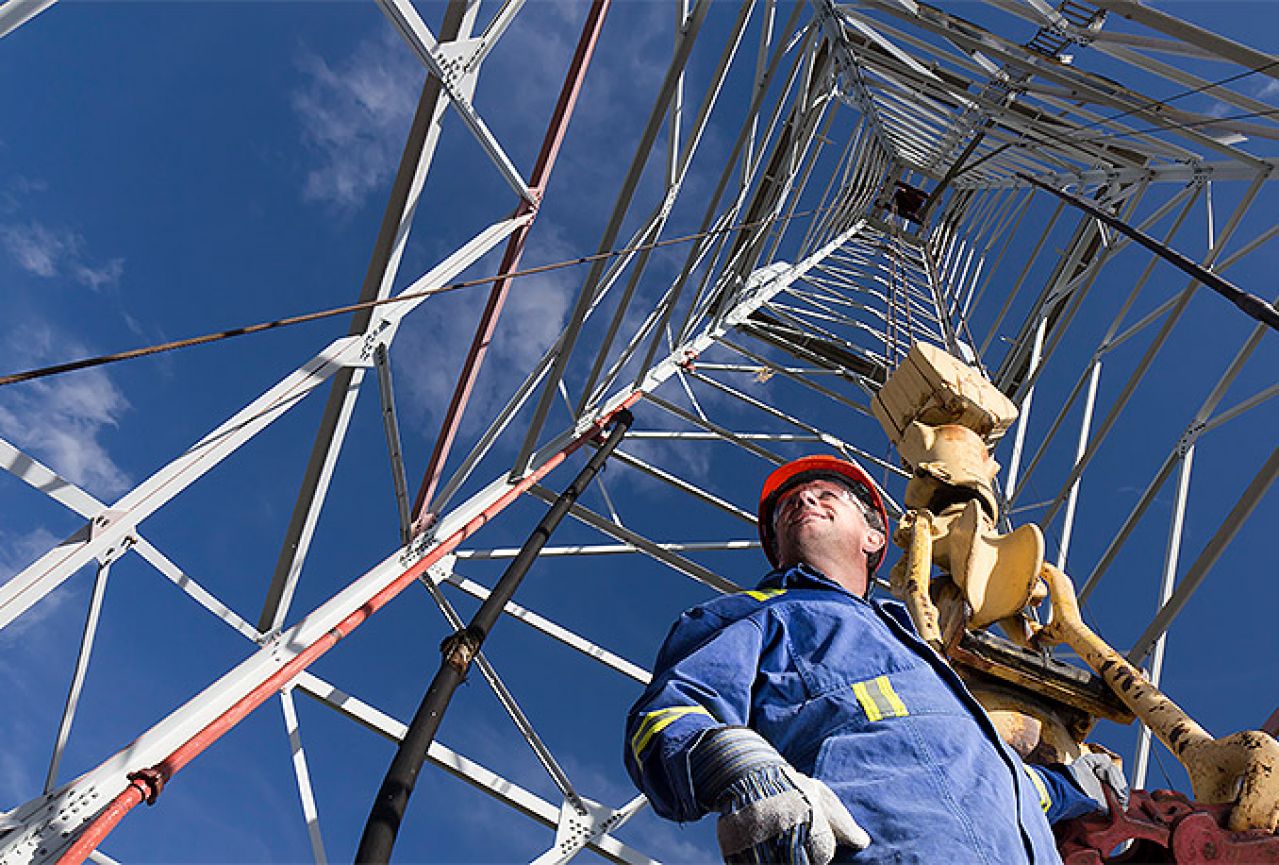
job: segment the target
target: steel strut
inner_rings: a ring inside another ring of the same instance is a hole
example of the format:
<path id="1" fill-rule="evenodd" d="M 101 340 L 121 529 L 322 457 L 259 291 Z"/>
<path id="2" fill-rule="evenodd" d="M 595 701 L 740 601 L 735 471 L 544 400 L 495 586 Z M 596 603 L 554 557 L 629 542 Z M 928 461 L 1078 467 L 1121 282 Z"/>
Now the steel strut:
<path id="1" fill-rule="evenodd" d="M 413 508 L 414 535 L 433 526 L 438 514 L 431 511 L 434 496 L 455 436 L 493 335 L 514 275 L 517 271 L 533 223 L 531 219 L 511 235 L 487 302 L 459 377 Z M 514 215 L 519 216 L 531 213 L 535 219 L 591 61 L 611 0 L 594 0 L 591 6 L 528 185 L 535 194 L 534 204 L 521 198 Z"/>
<path id="2" fill-rule="evenodd" d="M 605 441 L 574 480 L 555 501 L 525 542 L 488 597 L 466 627 L 446 638 L 441 645 L 441 663 L 397 750 L 375 799 L 355 857 L 355 863 L 387 863 L 419 772 L 453 694 L 466 675 L 484 641 L 552 533 L 622 439 L 634 420 L 632 414 L 624 409 L 615 416 L 614 424 Z"/>
<path id="3" fill-rule="evenodd" d="M 538 468 L 508 487 L 501 496 L 446 537 L 437 540 L 429 551 L 337 624 L 264 679 L 259 684 L 154 765 L 129 773 L 127 785 L 99 812 L 88 821 L 58 860 L 56 865 L 81 865 L 128 812 L 143 802 L 154 803 L 165 783 L 257 708 L 287 685 L 312 663 L 336 645 L 418 579 L 434 564 L 490 521 L 516 498 L 531 488 L 589 440 L 597 438 L 610 417 L 600 418 L 558 451 L 550 455 Z M 643 394 L 637 390 L 624 399 L 613 417 L 619 416 Z"/>

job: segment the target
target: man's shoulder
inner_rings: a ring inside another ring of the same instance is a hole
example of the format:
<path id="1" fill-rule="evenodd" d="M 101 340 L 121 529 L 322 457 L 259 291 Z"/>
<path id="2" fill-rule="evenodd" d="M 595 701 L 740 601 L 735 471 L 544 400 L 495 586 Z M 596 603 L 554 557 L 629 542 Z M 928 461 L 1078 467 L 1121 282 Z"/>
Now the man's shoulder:
<path id="1" fill-rule="evenodd" d="M 762 634 L 769 632 L 769 608 L 785 597 L 787 591 L 778 589 L 757 589 L 721 595 L 685 610 L 671 627 L 657 659 L 657 667 L 660 669 L 735 628 L 754 628 Z"/>
<path id="2" fill-rule="evenodd" d="M 701 620 L 718 627 L 743 619 L 752 619 L 760 622 L 776 614 L 784 618 L 799 610 L 826 602 L 840 604 L 846 600 L 836 593 L 819 586 L 780 586 L 766 582 L 756 588 L 722 595 L 687 609 L 681 617 L 682 621 Z"/>
<path id="3" fill-rule="evenodd" d="M 776 604 L 793 591 L 785 588 L 759 588 L 724 594 L 690 608 L 684 615 L 691 618 L 699 618 L 710 617 L 722 620 L 734 620 L 757 614 Z"/>

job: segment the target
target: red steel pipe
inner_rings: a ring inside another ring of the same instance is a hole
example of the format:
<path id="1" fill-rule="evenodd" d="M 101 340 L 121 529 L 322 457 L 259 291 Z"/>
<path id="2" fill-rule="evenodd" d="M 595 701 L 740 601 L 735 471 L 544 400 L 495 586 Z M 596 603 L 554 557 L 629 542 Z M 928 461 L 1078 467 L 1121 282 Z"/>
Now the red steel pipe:
<path id="1" fill-rule="evenodd" d="M 510 274 L 517 271 L 533 219 L 510 236 L 495 282 L 475 333 L 413 507 L 413 533 L 417 534 L 429 528 L 436 515 L 428 511 L 467 403 L 495 330 L 512 278 Z M 565 134 L 611 0 L 594 0 L 591 6 L 540 150 L 530 182 L 535 202 L 540 203 Z M 532 212 L 535 218 L 537 205 L 521 200 L 515 212 L 516 217 Z"/>
<path id="2" fill-rule="evenodd" d="M 144 801 L 153 802 L 169 779 L 260 705 L 422 575 L 430 567 L 478 530 L 494 516 L 565 460 L 591 438 L 598 435 L 616 412 L 631 406 L 644 395 L 636 390 L 613 411 L 597 420 L 588 431 L 579 436 L 510 488 L 505 493 L 353 612 L 154 766 L 131 774 L 128 786 L 119 794 L 83 829 L 74 842 L 58 860 L 56 865 L 81 865 L 131 809 Z"/>

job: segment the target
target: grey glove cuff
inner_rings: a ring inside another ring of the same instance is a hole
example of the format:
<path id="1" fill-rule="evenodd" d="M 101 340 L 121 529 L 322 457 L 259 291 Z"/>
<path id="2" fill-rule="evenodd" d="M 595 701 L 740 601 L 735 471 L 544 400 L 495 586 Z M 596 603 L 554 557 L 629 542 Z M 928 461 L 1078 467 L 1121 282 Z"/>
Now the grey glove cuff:
<path id="1" fill-rule="evenodd" d="M 701 807 L 711 810 L 721 810 L 731 806 L 726 795 L 735 783 L 770 774 L 763 770 L 785 765 L 785 761 L 772 745 L 752 729 L 741 727 L 725 727 L 708 730 L 690 750 L 689 767 L 695 799 Z M 778 791 L 759 791 L 760 795 L 754 796 L 744 789 L 747 800 L 764 797 Z"/>
<path id="2" fill-rule="evenodd" d="M 1109 787 L 1114 791 L 1121 806 L 1126 809 L 1130 796 L 1129 785 L 1121 769 L 1110 756 L 1100 753 L 1087 753 L 1082 755 L 1066 767 L 1075 783 L 1091 798 L 1099 804 L 1105 813 L 1109 810 L 1104 787 Z"/>

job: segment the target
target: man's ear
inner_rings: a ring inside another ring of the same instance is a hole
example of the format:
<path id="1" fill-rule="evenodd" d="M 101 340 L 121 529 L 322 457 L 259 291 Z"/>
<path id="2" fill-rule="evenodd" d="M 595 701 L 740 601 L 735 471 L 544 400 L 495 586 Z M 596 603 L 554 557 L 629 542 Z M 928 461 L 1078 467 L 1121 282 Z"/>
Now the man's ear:
<path id="1" fill-rule="evenodd" d="M 863 540 L 863 552 L 869 555 L 880 551 L 886 544 L 886 534 L 870 527 L 864 535 Z"/>

